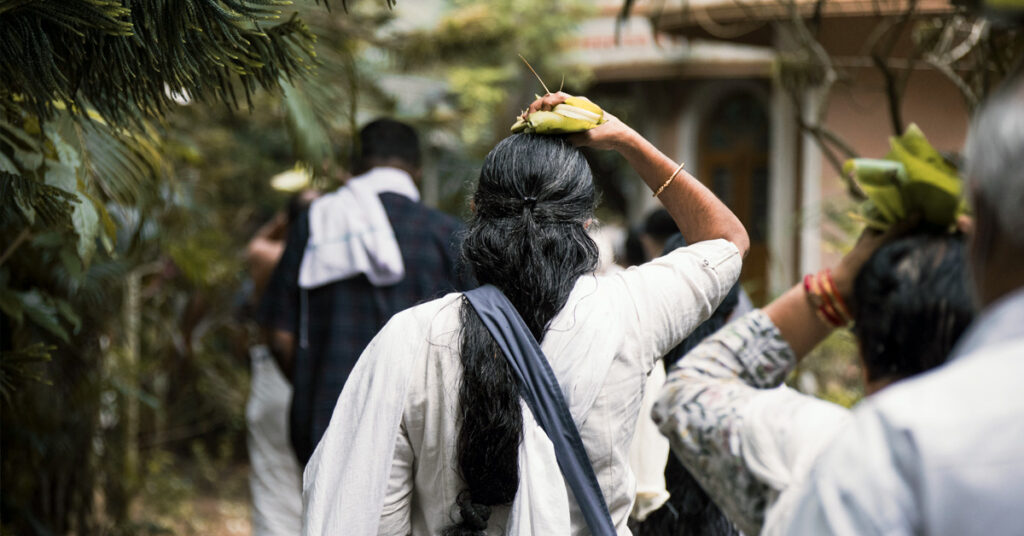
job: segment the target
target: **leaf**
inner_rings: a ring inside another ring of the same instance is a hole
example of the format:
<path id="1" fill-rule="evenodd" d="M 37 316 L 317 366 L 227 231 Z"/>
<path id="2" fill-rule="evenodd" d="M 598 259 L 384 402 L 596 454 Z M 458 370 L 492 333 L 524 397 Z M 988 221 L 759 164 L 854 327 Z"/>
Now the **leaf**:
<path id="1" fill-rule="evenodd" d="M 63 164 L 73 169 L 77 170 L 81 165 L 81 160 L 77 150 L 66 142 L 54 128 L 47 128 L 45 131 L 55 150 L 58 156 L 58 160 Z"/>
<path id="2" fill-rule="evenodd" d="M 54 302 L 60 314 L 66 321 L 72 325 L 74 334 L 78 334 L 82 326 L 82 321 L 79 315 L 74 311 L 69 303 L 62 299 L 54 298 Z"/>
<path id="3" fill-rule="evenodd" d="M 87 157 L 87 168 L 96 185 L 109 199 L 124 205 L 133 205 L 138 203 L 145 193 L 156 190 L 164 163 L 159 140 L 155 132 L 147 125 L 138 132 L 125 132 L 96 121 L 79 130 L 83 151 Z"/>
<path id="4" fill-rule="evenodd" d="M 0 287 L 0 310 L 14 321 L 16 325 L 20 327 L 23 322 L 23 309 L 21 301 L 18 294 L 6 288 Z"/>
<path id="5" fill-rule="evenodd" d="M 30 135 L 23 126 L 17 126 L 4 120 L 0 119 L 0 140 L 15 148 L 28 152 L 41 152 L 38 140 Z"/>
<path id="6" fill-rule="evenodd" d="M 29 382 L 36 382 L 46 385 L 52 384 L 35 365 L 51 361 L 50 353 L 57 348 L 41 342 L 37 343 L 10 351 L 0 351 L 0 394 L 6 403 L 10 404 L 12 393 Z"/>
<path id="7" fill-rule="evenodd" d="M 36 212 L 32 204 L 32 199 L 29 197 L 24 195 L 20 195 L 20 192 L 15 192 L 13 196 L 14 202 L 26 221 L 30 226 L 35 224 L 36 218 Z M 2 180 L 14 180 L 10 178 L 5 178 Z"/>
<path id="8" fill-rule="evenodd" d="M 97 198 L 87 193 L 83 193 L 94 205 L 98 213 L 100 221 L 103 227 L 104 234 L 100 236 L 102 243 L 108 254 L 112 252 L 117 236 L 117 225 L 113 220 L 105 205 Z"/>
<path id="9" fill-rule="evenodd" d="M 0 171 L 15 174 L 19 173 L 18 169 L 14 162 L 4 154 L 0 151 Z"/>
<path id="10" fill-rule="evenodd" d="M 80 202 L 76 204 L 72 216 L 72 225 L 78 236 L 77 251 L 85 266 L 88 265 L 95 250 L 96 240 L 100 230 L 99 221 L 99 215 L 93 202 L 79 193 Z"/>
<path id="11" fill-rule="evenodd" d="M 84 274 L 83 265 L 81 259 L 77 257 L 76 253 L 71 251 L 69 248 L 61 248 L 59 251 L 59 257 L 62 265 L 72 280 L 79 280 Z"/>
<path id="12" fill-rule="evenodd" d="M 14 157 L 23 170 L 36 170 L 42 166 L 44 160 L 44 156 L 41 152 L 25 151 L 15 148 L 14 151 Z"/>
<path id="13" fill-rule="evenodd" d="M 57 309 L 49 297 L 44 295 L 37 289 L 34 289 L 24 292 L 18 293 L 25 315 L 40 327 L 61 339 L 61 340 L 68 343 L 69 339 L 67 331 L 61 326 L 58 315 Z"/>
<path id="14" fill-rule="evenodd" d="M 921 215 L 924 221 L 941 228 L 952 228 L 955 224 L 957 215 L 963 205 L 962 192 L 962 182 L 956 171 L 932 146 L 919 128 L 912 123 L 901 137 L 890 137 L 891 150 L 884 159 L 850 159 L 844 165 L 844 172 L 851 174 L 868 198 L 862 205 L 858 219 L 875 228 L 884 228 L 913 214 Z"/>
<path id="15" fill-rule="evenodd" d="M 77 193 L 78 189 L 78 181 L 77 174 L 75 169 L 63 163 L 47 158 L 44 176 L 44 183 L 48 185 L 56 187 L 70 193 Z"/>
<path id="16" fill-rule="evenodd" d="M 76 193 L 70 193 L 60 188 L 46 184 L 34 177 L 28 177 L 0 172 L 0 203 L 12 203 L 22 214 L 27 224 L 32 225 L 37 224 L 37 214 L 42 225 L 59 227 L 66 230 L 70 225 L 71 215 L 75 204 L 81 201 Z M 10 204 L 3 210 L 11 210 Z"/>
<path id="17" fill-rule="evenodd" d="M 877 220 L 888 224 L 895 223 L 906 216 L 901 189 L 908 181 L 906 169 L 902 163 L 881 159 L 856 158 L 846 161 L 843 167 L 844 172 L 852 176 L 868 199 L 867 203 L 876 209 Z"/>
<path id="18" fill-rule="evenodd" d="M 951 168 L 942 161 L 940 157 L 930 157 L 920 158 L 914 155 L 908 147 L 893 139 L 890 158 L 902 162 L 906 167 L 910 182 L 903 188 L 904 200 L 908 212 L 919 212 L 925 220 L 935 225 L 945 227 L 955 223 L 956 212 L 962 192 L 962 184 L 960 179 Z M 925 139 L 924 144 L 930 147 Z"/>
<path id="19" fill-rule="evenodd" d="M 287 126 L 295 148 L 297 156 L 311 168 L 318 169 L 322 164 L 333 156 L 333 148 L 328 134 L 321 118 L 317 116 L 311 101 L 311 95 L 300 88 L 282 80 L 283 100 L 287 114 Z"/>

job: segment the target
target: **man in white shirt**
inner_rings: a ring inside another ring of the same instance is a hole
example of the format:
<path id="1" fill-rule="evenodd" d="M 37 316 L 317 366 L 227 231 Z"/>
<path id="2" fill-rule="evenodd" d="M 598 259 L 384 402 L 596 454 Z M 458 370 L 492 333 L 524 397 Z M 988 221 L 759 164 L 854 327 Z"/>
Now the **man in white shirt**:
<path id="1" fill-rule="evenodd" d="M 973 284 L 982 313 L 961 340 L 945 366 L 890 387 L 860 404 L 850 425 L 818 459 L 804 487 L 788 528 L 791 534 L 928 534 L 941 535 L 1024 534 L 1024 519 L 1020 510 L 1024 494 L 1024 327 L 1024 78 L 1018 77 L 986 104 L 974 121 L 966 145 L 968 183 L 975 213 L 970 255 Z"/>

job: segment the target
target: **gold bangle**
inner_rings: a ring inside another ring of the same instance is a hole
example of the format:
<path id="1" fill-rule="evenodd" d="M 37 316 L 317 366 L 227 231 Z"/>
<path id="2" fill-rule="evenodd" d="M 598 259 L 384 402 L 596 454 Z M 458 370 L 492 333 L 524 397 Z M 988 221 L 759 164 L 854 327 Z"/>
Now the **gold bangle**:
<path id="1" fill-rule="evenodd" d="M 658 197 L 665 189 L 674 179 L 684 167 L 686 163 L 680 163 L 673 173 L 657 190 L 653 195 L 653 197 Z"/>

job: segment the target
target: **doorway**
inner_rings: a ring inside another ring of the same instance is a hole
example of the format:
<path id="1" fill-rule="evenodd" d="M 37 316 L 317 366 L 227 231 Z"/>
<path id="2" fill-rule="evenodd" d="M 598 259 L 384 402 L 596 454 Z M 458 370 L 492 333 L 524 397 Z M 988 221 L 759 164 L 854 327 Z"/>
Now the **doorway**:
<path id="1" fill-rule="evenodd" d="M 715 103 L 701 121 L 699 133 L 699 162 L 698 177 L 710 189 L 736 214 L 746 228 L 750 238 L 750 250 L 744 262 L 740 280 L 755 305 L 764 305 L 769 298 L 767 233 L 768 235 L 770 125 L 765 105 L 751 91 L 739 90 L 726 95 Z"/>

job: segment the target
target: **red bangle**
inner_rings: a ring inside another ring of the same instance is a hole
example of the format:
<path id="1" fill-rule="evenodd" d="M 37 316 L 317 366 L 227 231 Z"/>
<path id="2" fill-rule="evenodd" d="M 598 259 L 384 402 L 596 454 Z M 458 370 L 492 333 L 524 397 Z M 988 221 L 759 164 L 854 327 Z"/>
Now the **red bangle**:
<path id="1" fill-rule="evenodd" d="M 827 324 L 834 327 L 842 327 L 844 323 L 824 297 L 819 287 L 818 274 L 809 274 L 804 277 L 803 284 L 807 299 L 819 318 Z"/>
<path id="2" fill-rule="evenodd" d="M 824 273 L 828 287 L 829 285 L 828 294 L 829 298 L 833 299 L 837 310 L 844 318 L 848 323 L 853 324 L 853 318 L 850 308 L 846 304 L 835 283 L 830 269 L 826 269 Z"/>

